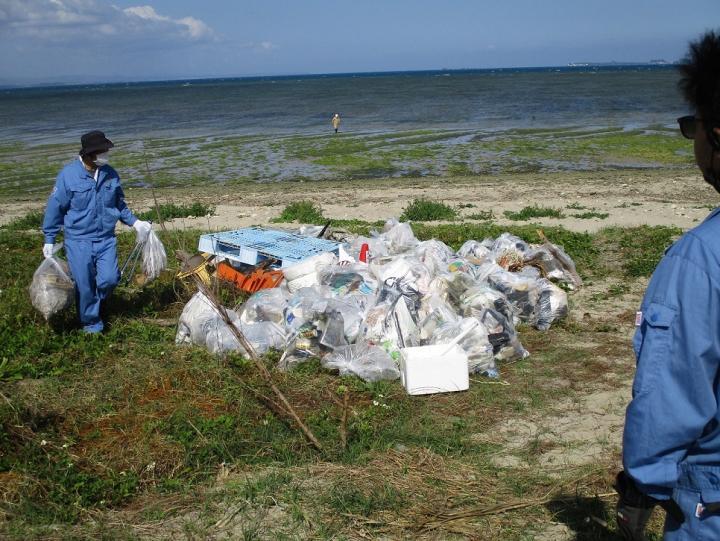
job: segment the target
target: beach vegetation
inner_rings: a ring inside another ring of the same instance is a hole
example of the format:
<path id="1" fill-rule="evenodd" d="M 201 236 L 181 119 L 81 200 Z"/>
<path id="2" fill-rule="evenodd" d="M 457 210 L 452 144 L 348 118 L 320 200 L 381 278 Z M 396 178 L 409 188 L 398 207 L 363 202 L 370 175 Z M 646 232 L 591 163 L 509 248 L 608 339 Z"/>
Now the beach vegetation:
<path id="1" fill-rule="evenodd" d="M 578 203 L 574 202 L 565 206 L 566 209 L 575 210 L 586 210 L 589 208 Z"/>
<path id="2" fill-rule="evenodd" d="M 569 216 L 579 219 L 598 219 L 603 220 L 609 218 L 609 213 L 593 211 L 587 211 L 587 212 L 572 214 Z"/>
<path id="3" fill-rule="evenodd" d="M 473 220 L 486 221 L 490 221 L 495 219 L 495 215 L 493 210 L 484 210 L 475 212 L 466 216 L 467 219 Z"/>
<path id="4" fill-rule="evenodd" d="M 279 217 L 275 218 L 272 222 L 280 223 L 298 222 L 304 224 L 321 224 L 326 221 L 321 207 L 313 202 L 306 200 L 301 200 L 289 204 L 283 209 Z"/>
<path id="5" fill-rule="evenodd" d="M 428 221 L 453 220 L 458 217 L 458 213 L 456 209 L 444 203 L 423 198 L 416 198 L 403 208 L 403 212 L 399 219 L 402 221 L 415 221 L 419 222 Z"/>
<path id="6" fill-rule="evenodd" d="M 514 221 L 524 221 L 535 218 L 563 218 L 564 216 L 562 210 L 556 208 L 544 207 L 537 205 L 523 207 L 520 211 L 505 211 L 504 214 L 507 219 Z"/>
<path id="7" fill-rule="evenodd" d="M 215 214 L 215 207 L 199 202 L 188 204 L 162 203 L 157 206 L 136 214 L 137 217 L 142 220 L 157 222 L 159 212 L 160 220 L 165 221 L 180 218 L 191 218 L 211 216 Z"/>

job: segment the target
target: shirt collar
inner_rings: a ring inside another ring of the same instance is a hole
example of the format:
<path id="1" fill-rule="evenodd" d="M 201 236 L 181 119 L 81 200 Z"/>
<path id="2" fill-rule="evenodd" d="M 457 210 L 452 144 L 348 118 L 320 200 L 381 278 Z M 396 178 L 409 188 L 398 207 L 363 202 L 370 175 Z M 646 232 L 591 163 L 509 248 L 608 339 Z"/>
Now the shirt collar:
<path id="1" fill-rule="evenodd" d="M 98 181 L 100 168 L 96 167 L 94 172 L 93 177 L 96 183 Z M 81 155 L 78 155 L 78 160 L 80 161 L 81 165 L 85 171 L 89 173 L 89 172 L 86 167 Z"/>

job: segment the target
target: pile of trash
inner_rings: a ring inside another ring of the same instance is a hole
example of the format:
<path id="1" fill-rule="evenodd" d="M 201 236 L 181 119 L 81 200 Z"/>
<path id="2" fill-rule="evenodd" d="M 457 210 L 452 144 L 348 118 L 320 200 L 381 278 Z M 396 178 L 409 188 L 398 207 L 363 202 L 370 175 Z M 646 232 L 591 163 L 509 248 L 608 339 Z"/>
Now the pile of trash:
<path id="1" fill-rule="evenodd" d="M 533 246 L 506 232 L 496 239 L 468 240 L 457 252 L 439 240 L 418 241 L 409 224 L 390 219 L 381 231 L 347 239 L 337 254 L 323 253 L 283 269 L 285 280 L 278 287 L 260 290 L 235 309 L 227 311 L 232 321 L 259 354 L 273 348 L 283 352 L 278 368 L 287 370 L 311 358 L 320 358 L 322 366 L 369 381 L 398 378 L 400 353 L 404 347 L 448 344 L 465 332 L 458 344 L 467 355 L 469 371 L 498 378 L 497 362 L 521 359 L 529 355 L 519 340 L 516 327 L 523 323 L 544 331 L 568 313 L 567 291 L 582 285 L 572 260 L 560 247 L 547 242 Z M 213 353 L 244 350 L 206 296 L 198 291 L 187 304 L 180 317 L 176 342 L 203 345 Z"/>

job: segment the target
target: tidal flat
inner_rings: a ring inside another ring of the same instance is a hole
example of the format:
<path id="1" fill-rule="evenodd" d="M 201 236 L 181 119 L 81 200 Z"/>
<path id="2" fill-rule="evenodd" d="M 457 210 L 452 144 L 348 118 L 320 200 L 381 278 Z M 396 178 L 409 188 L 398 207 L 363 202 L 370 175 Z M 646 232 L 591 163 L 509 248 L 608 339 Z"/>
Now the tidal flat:
<path id="1" fill-rule="evenodd" d="M 234 186 L 247 184 L 307 181 L 358 181 L 383 178 L 464 177 L 476 175 L 539 174 L 572 171 L 603 171 L 671 168 L 693 170 L 692 147 L 672 129 L 660 125 L 634 129 L 571 126 L 563 128 L 494 131 L 428 130 L 281 136 L 264 135 L 124 140 L 117 140 L 110 162 L 119 172 L 126 188 L 139 187 L 173 188 L 200 186 Z M 30 198 L 37 194 L 46 194 L 63 164 L 75 157 L 77 144 L 52 144 L 32 145 L 14 143 L 0 145 L 0 199 Z"/>

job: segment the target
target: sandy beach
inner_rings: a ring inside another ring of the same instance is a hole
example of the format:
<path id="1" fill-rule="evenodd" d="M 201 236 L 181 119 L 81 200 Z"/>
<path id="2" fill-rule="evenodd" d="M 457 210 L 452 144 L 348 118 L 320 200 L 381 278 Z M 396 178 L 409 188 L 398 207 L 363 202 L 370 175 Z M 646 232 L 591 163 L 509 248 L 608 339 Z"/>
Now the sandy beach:
<path id="1" fill-rule="evenodd" d="M 674 226 L 687 230 L 701 221 L 718 202 L 718 196 L 694 171 L 664 169 L 647 171 L 605 171 L 442 178 L 370 179 L 344 182 L 322 181 L 284 183 L 244 184 L 241 189 L 210 185 L 200 190 L 193 188 L 161 189 L 157 191 L 158 202 L 189 203 L 199 201 L 215 207 L 215 215 L 204 218 L 176 219 L 169 224 L 172 228 L 211 230 L 223 230 L 269 223 L 290 203 L 300 200 L 309 200 L 322 207 L 326 218 L 357 219 L 372 222 L 400 216 L 405 206 L 416 197 L 443 202 L 460 210 L 460 220 L 473 221 L 469 216 L 482 212 L 492 211 L 497 224 L 518 224 L 504 217 L 504 211 L 516 211 L 532 205 L 562 209 L 566 218 L 533 218 L 531 222 L 546 225 L 560 225 L 570 230 L 594 232 L 608 226 Z M 44 199 L 17 197 L 0 202 L 0 225 L 44 207 Z M 128 204 L 135 210 L 149 209 L 152 204 L 151 190 L 130 187 L 126 192 Z M 572 215 L 589 212 L 608 214 L 607 218 L 579 218 Z"/>

